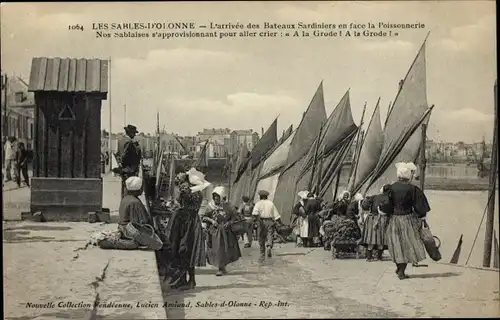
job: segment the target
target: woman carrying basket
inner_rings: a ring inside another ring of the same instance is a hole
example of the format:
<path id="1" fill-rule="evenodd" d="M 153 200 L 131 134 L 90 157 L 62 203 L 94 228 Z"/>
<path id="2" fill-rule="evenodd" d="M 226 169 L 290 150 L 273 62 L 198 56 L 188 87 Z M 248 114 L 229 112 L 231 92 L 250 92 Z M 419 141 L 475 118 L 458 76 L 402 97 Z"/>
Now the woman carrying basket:
<path id="1" fill-rule="evenodd" d="M 220 186 L 213 189 L 212 195 L 212 199 L 209 203 L 202 220 L 207 224 L 207 260 L 210 265 L 219 268 L 215 276 L 221 276 L 227 273 L 226 266 L 236 261 L 242 256 L 238 242 L 237 235 L 232 232 L 231 225 L 238 221 L 237 215 L 228 203 L 221 202 L 224 195 L 224 188 Z"/>
<path id="2" fill-rule="evenodd" d="M 422 227 L 422 223 L 430 209 L 427 199 L 422 190 L 411 183 L 415 172 L 417 168 L 413 163 L 402 163 L 396 163 L 398 181 L 392 184 L 389 197 L 394 211 L 390 215 L 386 233 L 388 249 L 393 261 L 397 265 L 396 273 L 401 280 L 409 277 L 404 273 L 408 263 L 416 264 L 426 258 L 424 243 L 421 239 L 420 232 Z"/>

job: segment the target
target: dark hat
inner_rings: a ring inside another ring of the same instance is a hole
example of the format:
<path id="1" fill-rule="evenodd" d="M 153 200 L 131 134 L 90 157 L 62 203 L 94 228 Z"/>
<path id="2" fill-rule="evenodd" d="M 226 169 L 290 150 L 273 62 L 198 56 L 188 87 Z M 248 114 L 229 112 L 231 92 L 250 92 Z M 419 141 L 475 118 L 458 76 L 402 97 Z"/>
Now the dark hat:
<path id="1" fill-rule="evenodd" d="M 261 190 L 258 192 L 259 196 L 268 196 L 269 194 L 269 192 L 265 190 Z"/>
<path id="2" fill-rule="evenodd" d="M 242 196 L 242 201 L 247 202 L 251 199 L 247 196 Z"/>
<path id="3" fill-rule="evenodd" d="M 138 131 L 136 127 L 137 126 L 131 125 L 130 124 L 125 127 L 124 128 L 126 132 L 131 132 L 138 133 Z"/>

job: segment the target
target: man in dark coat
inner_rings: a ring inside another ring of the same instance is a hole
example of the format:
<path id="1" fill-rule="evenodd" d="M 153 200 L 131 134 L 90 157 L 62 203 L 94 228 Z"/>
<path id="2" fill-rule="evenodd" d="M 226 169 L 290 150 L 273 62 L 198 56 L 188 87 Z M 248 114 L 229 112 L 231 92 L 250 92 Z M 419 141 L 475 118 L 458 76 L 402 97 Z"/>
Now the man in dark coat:
<path id="1" fill-rule="evenodd" d="M 134 176 L 138 176 L 142 157 L 141 150 L 138 142 L 134 139 L 138 131 L 135 125 L 127 125 L 127 127 L 124 127 L 126 135 L 119 141 L 118 148 L 117 157 L 121 167 L 122 188 L 121 195 L 123 197 L 125 193 L 125 182 L 129 177 Z"/>

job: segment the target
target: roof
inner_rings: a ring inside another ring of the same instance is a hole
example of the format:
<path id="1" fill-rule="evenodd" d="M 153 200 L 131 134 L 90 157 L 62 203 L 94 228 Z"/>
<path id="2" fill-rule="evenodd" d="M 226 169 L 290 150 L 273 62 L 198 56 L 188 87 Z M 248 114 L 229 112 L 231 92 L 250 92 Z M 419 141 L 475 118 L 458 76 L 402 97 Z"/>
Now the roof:
<path id="1" fill-rule="evenodd" d="M 252 135 L 254 133 L 252 129 L 248 129 L 250 130 L 234 130 L 233 132 L 237 134 L 238 135 Z"/>
<path id="2" fill-rule="evenodd" d="M 31 71 L 29 85 L 29 91 L 66 92 L 108 93 L 108 60 L 92 59 L 50 58 L 42 57 L 35 57 L 32 61 Z"/>
<path id="3" fill-rule="evenodd" d="M 7 91 L 7 108 L 26 107 L 35 107 L 34 93 L 28 92 L 28 85 L 24 82 L 22 78 L 13 76 L 8 76 Z M 5 89 L 6 88 L 2 87 L 1 94 L 1 104 L 4 108 L 5 100 Z M 23 100 L 19 102 L 16 98 L 16 93 L 23 93 Z"/>

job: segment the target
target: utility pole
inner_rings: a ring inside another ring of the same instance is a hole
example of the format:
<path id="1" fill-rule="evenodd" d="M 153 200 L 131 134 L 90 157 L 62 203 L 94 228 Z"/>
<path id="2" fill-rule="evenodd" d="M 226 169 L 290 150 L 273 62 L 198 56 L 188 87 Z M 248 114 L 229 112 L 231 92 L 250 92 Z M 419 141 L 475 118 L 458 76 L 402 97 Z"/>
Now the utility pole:
<path id="1" fill-rule="evenodd" d="M 125 103 L 124 105 L 124 127 L 128 126 L 127 125 L 127 107 Z"/>
<path id="2" fill-rule="evenodd" d="M 497 157 L 498 145 L 497 134 L 498 124 L 497 101 L 497 83 L 495 80 L 494 91 L 494 116 L 493 141 L 491 153 L 491 158 L 489 182 L 488 203 L 488 207 L 485 232 L 484 252 L 483 259 L 483 267 L 490 267 L 491 261 L 491 256 L 493 241 L 494 221 L 495 193 L 496 185 L 497 163 Z"/>
<path id="3" fill-rule="evenodd" d="M 108 87 L 109 107 L 109 134 L 108 139 L 109 159 L 109 166 L 110 172 L 113 168 L 112 159 L 113 158 L 112 147 L 112 104 L 111 95 L 112 91 L 111 86 L 112 88 L 111 76 L 112 72 L 111 57 L 109 57 L 109 66 L 108 64 L 109 72 L 109 82 Z"/>
<path id="4" fill-rule="evenodd" d="M 6 73 L 5 73 L 3 78 L 4 82 L 3 84 L 4 88 L 4 120 L 3 129 L 4 139 L 3 143 L 5 143 L 9 135 L 9 125 L 7 107 L 8 102 L 7 100 L 8 96 L 7 91 L 8 93 L 8 77 Z"/>

